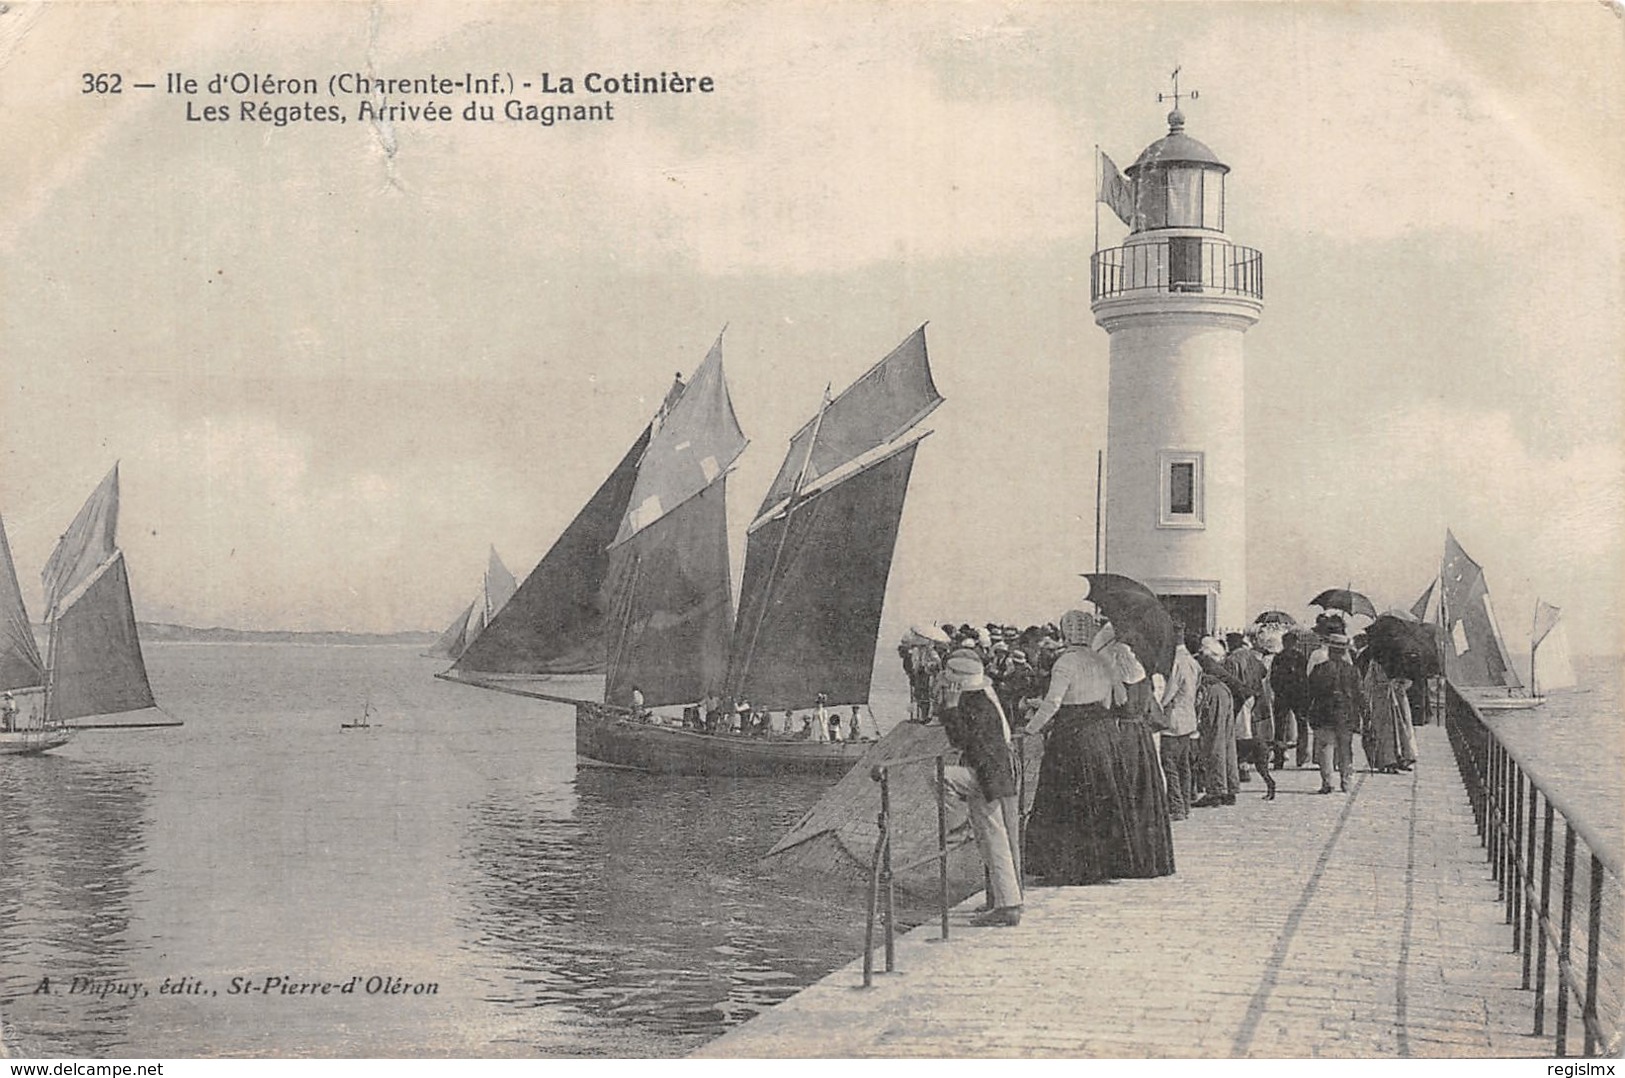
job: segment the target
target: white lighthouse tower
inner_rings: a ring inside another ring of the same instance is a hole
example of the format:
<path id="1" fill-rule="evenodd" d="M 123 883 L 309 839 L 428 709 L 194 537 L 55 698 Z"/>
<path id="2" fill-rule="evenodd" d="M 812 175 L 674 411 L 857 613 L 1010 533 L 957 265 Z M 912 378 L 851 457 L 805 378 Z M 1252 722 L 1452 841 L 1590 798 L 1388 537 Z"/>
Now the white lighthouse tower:
<path id="1" fill-rule="evenodd" d="M 1105 569 L 1138 579 L 1157 593 L 1190 633 L 1247 623 L 1243 336 L 1263 312 L 1263 269 L 1261 252 L 1234 244 L 1225 232 L 1225 186 L 1229 169 L 1206 145 L 1186 134 L 1176 73 L 1168 134 L 1149 145 L 1121 179 L 1106 159 L 1101 195 L 1132 228 L 1121 247 L 1095 251 L 1092 260 L 1091 300 L 1095 320 L 1110 334 L 1110 383 L 1106 478 Z"/>

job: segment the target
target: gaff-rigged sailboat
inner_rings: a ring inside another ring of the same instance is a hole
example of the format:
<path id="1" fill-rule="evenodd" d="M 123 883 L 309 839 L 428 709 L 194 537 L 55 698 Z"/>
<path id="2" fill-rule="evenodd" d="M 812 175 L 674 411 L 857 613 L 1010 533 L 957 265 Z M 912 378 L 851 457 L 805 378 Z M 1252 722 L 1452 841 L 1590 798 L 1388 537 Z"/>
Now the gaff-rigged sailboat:
<path id="1" fill-rule="evenodd" d="M 119 498 L 116 464 L 86 503 L 57 544 L 43 571 L 48 639 L 46 656 L 42 663 L 17 583 L 9 547 L 0 533 L 0 649 L 0 685 L 9 695 L 10 730 L 0 730 L 0 753 L 38 753 L 68 740 L 72 728 L 170 726 L 181 724 L 167 716 L 118 721 L 114 717 L 155 708 L 140 646 L 123 551 L 115 545 Z"/>
<path id="2" fill-rule="evenodd" d="M 731 617 L 724 490 L 726 471 L 745 446 L 729 401 L 716 347 L 650 444 L 612 559 L 612 627 L 604 704 L 577 703 L 577 755 L 580 762 L 682 774 L 844 773 L 862 754 L 862 744 L 775 736 L 736 736 L 699 727 L 700 700 L 767 713 L 867 705 L 883 601 L 916 448 L 926 433 L 909 432 L 943 401 L 932 381 L 923 326 L 840 395 L 826 402 L 792 439 L 784 462 L 750 527 L 737 623 Z M 636 692 L 648 708 L 686 704 L 691 719 L 685 728 L 632 713 Z"/>
<path id="3" fill-rule="evenodd" d="M 1451 532 L 1447 532 L 1445 553 L 1439 576 L 1411 609 L 1418 618 L 1441 628 L 1444 674 L 1473 705 L 1485 710 L 1527 709 L 1540 706 L 1546 698 L 1525 687 L 1514 668 L 1493 607 L 1483 568 L 1468 555 Z M 1558 608 L 1537 602 L 1531 645 L 1531 681 L 1535 679 L 1543 653 L 1547 658 L 1548 676 L 1543 679 L 1545 689 L 1573 685 L 1573 675 L 1561 631 Z"/>
<path id="4" fill-rule="evenodd" d="M 428 656 L 455 659 L 461 658 L 512 598 L 517 588 L 515 578 L 502 561 L 493 544 L 490 550 L 482 591 L 447 628 L 428 651 Z"/>

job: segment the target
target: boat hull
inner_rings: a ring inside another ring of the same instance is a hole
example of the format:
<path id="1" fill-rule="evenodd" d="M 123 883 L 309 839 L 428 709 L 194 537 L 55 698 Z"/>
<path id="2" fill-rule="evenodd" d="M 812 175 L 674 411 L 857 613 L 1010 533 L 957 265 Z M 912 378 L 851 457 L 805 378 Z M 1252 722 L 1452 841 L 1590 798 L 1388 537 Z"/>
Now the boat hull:
<path id="1" fill-rule="evenodd" d="M 1492 690 L 1488 692 L 1465 689 L 1460 692 L 1479 711 L 1530 710 L 1542 707 L 1547 699 L 1543 696 L 1536 696 L 1498 693 Z"/>
<path id="2" fill-rule="evenodd" d="M 32 755 L 42 753 L 58 747 L 72 739 L 73 731 L 62 726 L 9 731 L 0 731 L 0 755 Z"/>
<path id="3" fill-rule="evenodd" d="M 576 702 L 576 749 L 578 766 L 604 766 L 664 774 L 711 776 L 766 777 L 781 775 L 816 775 L 837 778 L 846 773 L 864 754 L 871 743 L 821 743 L 707 734 L 632 720 L 624 711 L 592 702 Z"/>

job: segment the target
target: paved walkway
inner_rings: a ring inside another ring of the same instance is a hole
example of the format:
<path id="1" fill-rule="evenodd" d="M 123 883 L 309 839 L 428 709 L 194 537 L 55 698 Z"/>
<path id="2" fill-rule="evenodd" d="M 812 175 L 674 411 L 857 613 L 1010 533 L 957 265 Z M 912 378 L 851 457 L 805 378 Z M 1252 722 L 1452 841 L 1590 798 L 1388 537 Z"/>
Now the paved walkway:
<path id="1" fill-rule="evenodd" d="M 954 912 L 951 941 L 940 943 L 935 922 L 915 930 L 898 943 L 898 974 L 877 974 L 874 989 L 861 990 L 861 961 L 853 963 L 699 1050 L 701 1056 L 1417 1057 L 1546 1056 L 1551 1040 L 1531 1037 L 1531 994 L 1517 990 L 1521 971 L 1447 740 L 1438 726 L 1417 729 L 1421 761 L 1409 775 L 1356 774 L 1350 795 L 1317 796 L 1318 771 L 1282 772 L 1278 800 L 1264 803 L 1260 782 L 1246 784 L 1237 807 L 1200 810 L 1175 826 L 1176 876 L 1093 887 L 1032 889 L 1020 927 L 975 929 L 966 923 L 975 899 Z"/>

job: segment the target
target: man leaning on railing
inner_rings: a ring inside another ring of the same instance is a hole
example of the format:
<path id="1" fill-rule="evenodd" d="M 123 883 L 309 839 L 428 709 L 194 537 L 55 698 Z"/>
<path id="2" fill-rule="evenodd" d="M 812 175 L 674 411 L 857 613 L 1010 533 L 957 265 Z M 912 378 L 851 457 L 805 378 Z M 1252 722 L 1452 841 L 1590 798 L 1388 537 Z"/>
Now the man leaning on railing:
<path id="1" fill-rule="evenodd" d="M 953 747 L 961 752 L 961 764 L 944 768 L 944 784 L 966 802 L 976 843 L 991 878 L 990 908 L 971 919 L 974 925 L 1007 927 L 1019 924 L 1023 901 L 1015 842 L 1019 832 L 1020 809 L 1009 726 L 980 659 L 968 649 L 951 653 L 938 680 L 938 696 L 933 709 Z"/>

